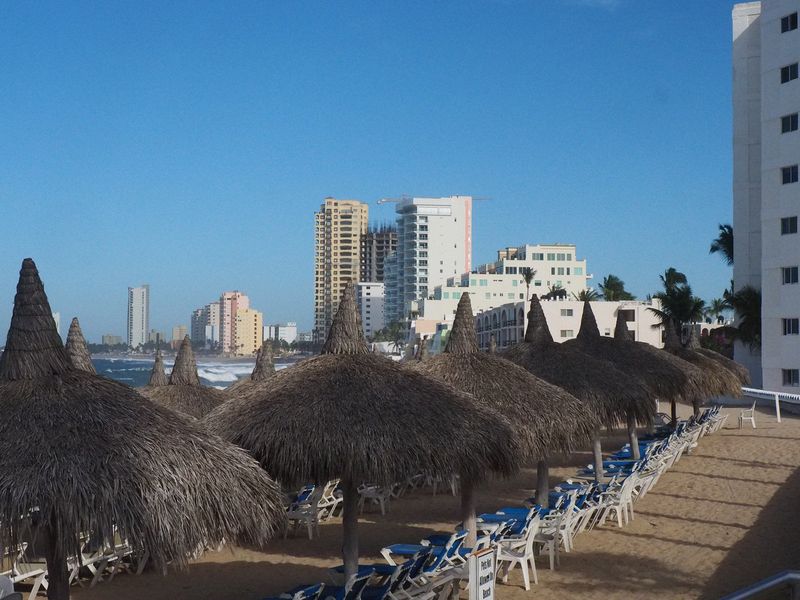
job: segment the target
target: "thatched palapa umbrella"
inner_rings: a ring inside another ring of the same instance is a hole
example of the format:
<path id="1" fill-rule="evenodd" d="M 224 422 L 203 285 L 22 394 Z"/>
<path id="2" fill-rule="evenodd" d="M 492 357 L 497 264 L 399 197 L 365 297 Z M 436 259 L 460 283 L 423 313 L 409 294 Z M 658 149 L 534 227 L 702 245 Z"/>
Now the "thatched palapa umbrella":
<path id="1" fill-rule="evenodd" d="M 741 386 L 747 386 L 751 384 L 750 374 L 747 368 L 741 364 L 715 351 L 701 347 L 700 343 L 695 334 L 694 327 L 691 327 L 689 337 L 687 344 L 687 348 L 715 361 L 733 373 L 737 378 Z"/>
<path id="2" fill-rule="evenodd" d="M 167 385 L 150 385 L 140 389 L 141 393 L 153 401 L 168 408 L 199 419 L 227 400 L 228 396 L 221 390 L 202 385 L 199 379 L 189 336 L 187 335 L 182 342 L 179 350 Z"/>
<path id="3" fill-rule="evenodd" d="M 726 396 L 739 397 L 741 393 L 741 382 L 738 375 L 724 366 L 719 362 L 692 349 L 683 346 L 677 333 L 673 322 L 669 320 L 664 325 L 666 332 L 664 352 L 671 354 L 687 362 L 701 370 L 703 380 L 705 384 L 705 395 L 694 397 L 692 403 L 695 415 L 699 414 L 699 406 L 708 398 L 718 396 Z"/>
<path id="4" fill-rule="evenodd" d="M 160 350 L 157 350 L 155 359 L 148 384 L 150 386 L 164 386 L 168 385 L 169 381 L 166 375 L 162 356 Z"/>
<path id="5" fill-rule="evenodd" d="M 227 394 L 238 394 L 245 391 L 257 383 L 265 381 L 275 375 L 276 371 L 274 366 L 271 342 L 266 339 L 257 353 L 255 365 L 253 370 L 250 376 L 239 380 L 230 385 L 225 391 Z"/>
<path id="6" fill-rule="evenodd" d="M 139 551 L 147 551 L 157 565 L 182 564 L 201 546 L 225 541 L 261 545 L 286 523 L 279 490 L 255 461 L 239 450 L 168 410 L 156 406 L 125 385 L 73 368 L 57 332 L 48 301 L 34 262 L 27 258 L 22 265 L 5 352 L 0 359 L 0 514 L 0 543 L 7 548 L 15 546 L 33 525 L 36 546 L 44 552 L 48 569 L 48 598 L 62 600 L 70 598 L 67 558 L 79 553 L 79 533 L 89 531 L 99 540 L 114 541 L 115 530 Z"/>
<path id="7" fill-rule="evenodd" d="M 711 395 L 713 390 L 708 387 L 701 371 L 692 365 L 643 342 L 601 336 L 590 302 L 585 301 L 578 336 L 564 344 L 593 356 L 613 363 L 615 367 L 630 377 L 638 379 L 649 391 L 653 399 L 668 400 L 672 404 L 673 417 L 676 413 L 676 402 L 692 402 L 695 398 Z M 636 435 L 635 427 L 629 422 L 632 451 L 638 457 L 638 441 L 634 442 Z"/>
<path id="8" fill-rule="evenodd" d="M 521 366 L 536 376 L 562 388 L 584 402 L 596 416 L 601 425 L 611 427 L 623 422 L 648 424 L 652 422 L 655 406 L 639 381 L 621 372 L 608 362 L 582 353 L 564 344 L 556 343 L 551 336 L 538 295 L 532 294 L 525 337 L 523 341 L 505 351 L 504 357 Z M 595 477 L 599 479 L 603 471 L 599 428 L 594 431 L 593 446 Z M 547 462 L 543 459 L 539 465 L 540 473 L 537 477 L 537 499 L 547 495 Z"/>
<path id="9" fill-rule="evenodd" d="M 91 356 L 85 339 L 82 333 L 78 319 L 74 317 L 71 322 L 67 338 L 65 349 L 72 366 L 77 369 L 96 375 L 96 370 L 91 361 Z"/>
<path id="10" fill-rule="evenodd" d="M 368 351 L 357 310 L 353 285 L 348 283 L 320 356 L 305 360 L 231 400 L 206 417 L 206 427 L 249 451 L 272 475 L 285 484 L 342 480 L 344 537 L 343 548 L 346 578 L 355 575 L 358 561 L 357 516 L 358 497 L 357 486 L 364 481 L 388 486 L 424 471 L 434 476 L 449 477 L 456 473 L 477 482 L 492 470 L 506 475 L 517 469 L 517 454 L 509 424 L 497 414 L 476 404 L 475 400 L 438 381 Z"/>
<path id="11" fill-rule="evenodd" d="M 524 463 L 558 452 L 567 453 L 589 440 L 599 425 L 596 415 L 569 393 L 534 376 L 524 369 L 494 354 L 484 353 L 479 350 L 469 294 L 464 292 L 460 298 L 452 329 L 444 352 L 417 364 L 417 369 L 471 395 L 479 402 L 508 417 L 512 425 L 520 450 L 520 458 Z M 462 477 L 462 507 L 464 523 L 469 532 L 468 545 L 474 544 L 475 521 L 474 482 Z"/>

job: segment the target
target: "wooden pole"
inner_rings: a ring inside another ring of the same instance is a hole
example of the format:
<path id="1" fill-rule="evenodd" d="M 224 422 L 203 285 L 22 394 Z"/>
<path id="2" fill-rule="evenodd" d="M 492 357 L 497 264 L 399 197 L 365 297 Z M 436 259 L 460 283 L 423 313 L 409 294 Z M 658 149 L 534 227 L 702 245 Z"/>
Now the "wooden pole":
<path id="1" fill-rule="evenodd" d="M 603 465 L 602 450 L 599 432 L 595 434 L 592 442 L 595 476 L 595 481 L 599 483 L 603 473 Z"/>
<path id="2" fill-rule="evenodd" d="M 542 459 L 537 462 L 537 476 L 536 499 L 537 504 L 543 508 L 549 508 L 549 465 L 547 459 Z"/>
<path id="3" fill-rule="evenodd" d="M 672 428 L 676 430 L 678 422 L 677 417 L 677 405 L 674 397 L 671 401 L 671 412 Z"/>
<path id="4" fill-rule="evenodd" d="M 358 494 L 356 485 L 350 480 L 344 480 L 342 483 L 342 494 L 343 540 L 343 545 L 342 550 L 344 562 L 345 576 L 345 583 L 349 581 L 351 577 L 357 573 L 358 567 Z"/>
<path id="5" fill-rule="evenodd" d="M 640 460 L 640 452 L 637 433 L 636 428 L 636 423 L 634 418 L 628 415 L 627 425 L 629 440 L 631 446 L 632 456 L 633 460 Z"/>
<path id="6" fill-rule="evenodd" d="M 473 479 L 461 476 L 461 509 L 462 521 L 464 528 L 468 531 L 465 541 L 466 548 L 474 548 L 477 542 L 477 533 L 476 528 L 477 524 L 475 506 L 475 497 L 474 484 Z"/>
<path id="7" fill-rule="evenodd" d="M 56 536 L 53 530 L 50 526 L 43 526 L 40 530 L 40 539 L 43 544 L 48 572 L 47 578 L 48 582 L 47 597 L 50 600 L 69 600 L 70 596 L 69 580 L 69 576 L 66 557 L 59 548 L 56 542 Z"/>

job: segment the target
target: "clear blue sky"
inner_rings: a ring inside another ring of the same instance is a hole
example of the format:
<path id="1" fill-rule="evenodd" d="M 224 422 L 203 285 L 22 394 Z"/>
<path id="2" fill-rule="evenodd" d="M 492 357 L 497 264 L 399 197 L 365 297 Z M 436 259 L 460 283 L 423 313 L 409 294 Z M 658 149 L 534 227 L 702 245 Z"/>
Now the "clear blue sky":
<path id="1" fill-rule="evenodd" d="M 125 335 L 126 286 L 151 283 L 153 326 L 163 329 L 188 321 L 191 309 L 214 299 L 224 288 L 245 290 L 269 322 L 295 320 L 306 330 L 312 323 L 313 213 L 326 195 L 368 201 L 375 221 L 393 219 L 392 207 L 374 205 L 380 196 L 470 194 L 492 198 L 475 206 L 473 262 L 491 261 L 497 248 L 525 243 L 574 242 L 598 282 L 611 271 L 641 297 L 657 288 L 658 274 L 671 265 L 687 273 L 696 293 L 708 299 L 722 295 L 731 271 L 707 251 L 719 223 L 731 221 L 730 0 L 508 0 L 455 2 L 5 2 L 0 7 L 0 332 L 7 330 L 21 258 L 32 255 L 39 266 L 54 310 L 61 311 L 63 323 L 76 314 L 91 341 L 108 332 Z"/>

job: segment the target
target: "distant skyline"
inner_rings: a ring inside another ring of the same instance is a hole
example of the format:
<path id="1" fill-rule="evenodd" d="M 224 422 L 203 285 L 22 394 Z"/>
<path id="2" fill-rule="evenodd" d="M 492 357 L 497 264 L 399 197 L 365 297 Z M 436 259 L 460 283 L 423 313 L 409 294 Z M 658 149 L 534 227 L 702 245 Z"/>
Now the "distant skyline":
<path id="1" fill-rule="evenodd" d="M 190 311 L 235 288 L 247 293 L 267 323 L 297 321 L 300 331 L 312 329 L 314 214 L 326 195 L 369 202 L 371 223 L 393 222 L 393 205 L 375 205 L 380 197 L 470 195 L 491 197 L 473 207 L 473 265 L 491 261 L 497 248 L 528 243 L 574 242 L 597 283 L 613 272 L 640 298 L 658 289 L 658 275 L 671 265 L 685 272 L 697 295 L 711 301 L 728 286 L 732 270 L 707 251 L 719 223 L 731 223 L 731 6 L 728 0 L 667 4 L 650 0 L 497 0 L 489 2 L 237 3 L 232 7 L 206 2 L 136 3 L 8 3 L 0 5 L 0 85 L 0 334 L 7 332 L 20 262 L 29 255 L 37 261 L 54 311 L 67 321 L 77 315 L 90 342 L 107 333 L 125 336 L 127 286 L 151 285 L 151 328 L 169 332 L 174 324 L 189 325 Z"/>

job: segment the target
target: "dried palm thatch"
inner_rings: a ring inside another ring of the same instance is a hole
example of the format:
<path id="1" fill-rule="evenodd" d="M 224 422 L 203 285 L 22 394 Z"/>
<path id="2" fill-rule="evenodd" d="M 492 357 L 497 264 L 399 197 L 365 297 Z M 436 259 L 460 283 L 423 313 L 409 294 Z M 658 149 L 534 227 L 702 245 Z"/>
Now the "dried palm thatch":
<path id="1" fill-rule="evenodd" d="M 566 346 L 574 348 L 592 356 L 612 362 L 616 368 L 631 377 L 638 378 L 656 398 L 673 402 L 678 401 L 692 403 L 696 398 L 709 395 L 709 390 L 699 370 L 684 361 L 677 360 L 673 357 L 645 343 L 601 336 L 590 303 L 585 301 L 579 333 L 575 339 L 564 342 Z"/>
<path id="2" fill-rule="evenodd" d="M 747 368 L 735 361 L 715 351 L 701 347 L 695 335 L 694 328 L 691 328 L 687 348 L 696 352 L 719 363 L 733 373 L 738 379 L 741 386 L 749 386 L 751 382 L 750 374 Z"/>
<path id="3" fill-rule="evenodd" d="M 626 341 L 633 341 L 632 332 L 628 329 L 626 321 L 621 310 L 618 310 L 617 313 L 614 332 L 614 339 Z"/>
<path id="4" fill-rule="evenodd" d="M 257 352 L 256 360 L 254 368 L 250 376 L 239 380 L 230 385 L 225 391 L 228 394 L 237 394 L 242 392 L 251 387 L 256 383 L 265 381 L 272 377 L 276 373 L 273 360 L 272 346 L 270 341 L 264 341 L 261 348 Z"/>
<path id="5" fill-rule="evenodd" d="M 78 319 L 76 317 L 72 319 L 68 333 L 65 349 L 72 365 L 75 368 L 93 374 L 97 373 L 91 361 L 91 356 L 85 339 L 82 333 Z"/>
<path id="6" fill-rule="evenodd" d="M 368 351 L 356 306 L 354 289 L 351 283 L 346 288 L 321 355 L 301 362 L 227 402 L 204 419 L 209 430 L 248 450 L 274 477 L 287 484 L 312 481 L 322 482 L 335 478 L 342 478 L 345 532 L 344 553 L 346 575 L 354 574 L 357 561 L 357 485 L 364 481 L 391 485 L 423 471 L 446 478 L 457 472 L 477 482 L 491 472 L 512 473 L 519 465 L 509 424 L 490 410 L 476 405 L 474 399 L 422 374 Z"/>
<path id="7" fill-rule="evenodd" d="M 682 345 L 672 322 L 668 321 L 665 325 L 667 332 L 664 351 L 673 355 L 699 368 L 702 373 L 702 379 L 705 385 L 704 390 L 705 394 L 694 403 L 695 412 L 703 401 L 711 397 L 728 395 L 735 397 L 741 396 L 741 383 L 737 374 L 727 368 L 717 361 Z"/>
<path id="8" fill-rule="evenodd" d="M 589 440 L 600 425 L 597 415 L 579 400 L 561 388 L 535 376 L 523 368 L 499 356 L 480 352 L 475 331 L 469 293 L 461 296 L 450 336 L 444 352 L 416 365 L 418 370 L 473 396 L 480 402 L 506 415 L 512 423 L 525 461 L 562 452 L 568 453 Z"/>
<path id="9" fill-rule="evenodd" d="M 170 376 L 168 385 L 154 386 L 146 386 L 140 389 L 141 393 L 154 402 L 172 410 L 199 419 L 203 417 L 225 401 L 228 397 L 223 391 L 202 385 L 199 379 L 189 336 L 187 335 L 182 342 L 179 350 Z"/>
<path id="10" fill-rule="evenodd" d="M 148 385 L 153 387 L 158 386 L 164 386 L 168 385 L 168 379 L 165 373 L 163 358 L 159 349 L 156 354 L 154 365 L 152 369 Z"/>
<path id="11" fill-rule="evenodd" d="M 625 374 L 608 361 L 584 353 L 569 345 L 553 342 L 538 295 L 532 294 L 524 341 L 502 352 L 503 357 L 519 365 L 537 377 L 561 388 L 588 404 L 603 426 L 612 427 L 631 418 L 644 426 L 652 422 L 655 405 L 648 393 L 641 385 L 638 379 Z"/>
<path id="12" fill-rule="evenodd" d="M 5 547 L 16 545 L 31 528 L 46 555 L 49 577 L 48 598 L 62 600 L 69 598 L 67 557 L 78 553 L 80 532 L 91 531 L 98 539 L 113 540 L 115 529 L 137 549 L 148 552 L 157 565 L 165 566 L 168 561 L 181 566 L 201 546 L 223 542 L 263 545 L 272 534 L 286 525 L 279 488 L 249 456 L 177 415 L 144 399 L 128 386 L 73 368 L 59 339 L 48 302 L 34 262 L 26 258 L 22 266 L 5 353 L 0 358 L 0 526 L 0 542 Z"/>

